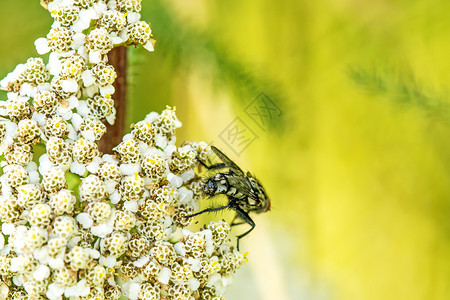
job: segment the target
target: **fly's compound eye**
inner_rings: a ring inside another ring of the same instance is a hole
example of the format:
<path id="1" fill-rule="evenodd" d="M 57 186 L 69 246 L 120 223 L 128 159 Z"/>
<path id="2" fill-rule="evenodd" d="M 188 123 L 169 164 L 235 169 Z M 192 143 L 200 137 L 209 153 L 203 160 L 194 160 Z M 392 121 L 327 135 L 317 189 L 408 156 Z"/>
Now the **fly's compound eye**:
<path id="1" fill-rule="evenodd" d="M 204 190 L 207 191 L 214 191 L 216 186 L 216 184 L 212 181 L 208 181 L 204 187 Z"/>

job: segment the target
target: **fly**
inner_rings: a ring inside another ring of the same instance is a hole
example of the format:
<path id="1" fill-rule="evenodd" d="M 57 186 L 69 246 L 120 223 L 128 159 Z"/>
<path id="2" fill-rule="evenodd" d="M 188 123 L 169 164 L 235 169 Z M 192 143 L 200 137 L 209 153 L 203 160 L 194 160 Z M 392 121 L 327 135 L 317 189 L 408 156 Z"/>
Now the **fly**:
<path id="1" fill-rule="evenodd" d="M 249 215 L 250 212 L 261 213 L 270 210 L 270 200 L 260 182 L 248 172 L 244 173 L 240 167 L 239 167 L 218 148 L 211 146 L 211 148 L 215 154 L 221 161 L 221 162 L 207 166 L 206 163 L 200 160 L 199 161 L 204 167 L 210 171 L 217 171 L 214 175 L 208 177 L 204 186 L 204 191 L 210 198 L 220 194 L 227 196 L 228 200 L 227 205 L 208 208 L 189 216 L 193 217 L 204 213 L 220 211 L 226 209 L 232 209 L 237 213 L 230 226 L 234 226 L 246 223 L 250 225 L 250 229 L 237 237 L 237 248 L 239 251 L 239 240 L 250 233 L 256 227 L 255 223 Z M 235 223 L 236 218 L 241 219 L 243 222 Z"/>

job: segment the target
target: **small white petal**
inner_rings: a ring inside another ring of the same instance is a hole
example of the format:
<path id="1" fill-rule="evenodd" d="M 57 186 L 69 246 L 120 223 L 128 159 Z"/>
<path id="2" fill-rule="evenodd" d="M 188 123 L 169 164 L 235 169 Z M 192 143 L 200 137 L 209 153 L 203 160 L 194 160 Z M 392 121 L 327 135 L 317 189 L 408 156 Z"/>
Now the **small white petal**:
<path id="1" fill-rule="evenodd" d="M 139 149 L 142 154 L 144 155 L 148 155 L 147 152 L 153 150 L 153 147 L 151 147 L 147 144 L 145 142 L 139 141 L 138 144 Z"/>
<path id="2" fill-rule="evenodd" d="M 144 43 L 143 47 L 150 52 L 153 52 L 154 50 L 153 42 L 150 40 L 145 44 Z"/>
<path id="3" fill-rule="evenodd" d="M 0 235 L 0 250 L 2 250 L 4 248 L 5 244 L 5 240 L 3 235 L 1 233 Z"/>
<path id="4" fill-rule="evenodd" d="M 167 227 L 170 227 L 172 225 L 173 221 L 173 219 L 169 216 L 165 216 L 163 219 L 163 225 L 169 229 L 171 229 Z M 170 231 L 169 233 L 171 233 Z"/>
<path id="5" fill-rule="evenodd" d="M 83 117 L 87 116 L 89 112 L 89 107 L 88 109 L 86 101 L 82 100 L 79 101 L 79 107 L 78 105 L 77 112 L 78 114 Z"/>
<path id="6" fill-rule="evenodd" d="M 48 68 L 51 75 L 57 75 L 60 73 L 61 67 L 60 55 L 59 54 L 55 52 L 51 52 L 49 56 L 49 61 L 47 65 L 47 69 Z"/>
<path id="7" fill-rule="evenodd" d="M 14 272 L 17 272 L 19 270 L 19 266 L 20 260 L 19 262 L 20 257 L 13 257 L 11 260 L 10 266 L 10 270 Z"/>
<path id="8" fill-rule="evenodd" d="M 40 175 L 38 171 L 30 171 L 29 174 L 30 183 L 36 184 L 40 182 Z"/>
<path id="9" fill-rule="evenodd" d="M 100 87 L 100 94 L 105 97 L 110 96 L 115 93 L 115 89 L 113 85 L 106 85 L 108 86 Z"/>
<path id="10" fill-rule="evenodd" d="M 95 157 L 86 167 L 87 170 L 91 173 L 97 173 L 99 168 L 99 166 L 102 162 L 102 159 L 99 157 Z"/>
<path id="11" fill-rule="evenodd" d="M 72 124 L 74 129 L 77 131 L 78 131 L 83 121 L 83 118 L 79 115 L 80 114 L 74 113 L 71 120 L 72 120 Z"/>
<path id="12" fill-rule="evenodd" d="M 124 204 L 124 209 L 128 210 L 132 212 L 137 212 L 138 210 L 138 202 L 136 201 L 125 201 Z"/>
<path id="13" fill-rule="evenodd" d="M 42 114 L 37 112 L 34 112 L 32 118 L 32 119 L 36 120 L 39 124 L 40 125 L 43 127 L 45 123 L 46 118 L 45 115 Z"/>
<path id="14" fill-rule="evenodd" d="M 102 157 L 102 159 L 106 162 L 110 162 L 117 165 L 118 161 L 113 155 L 109 154 L 104 154 Z"/>
<path id="15" fill-rule="evenodd" d="M 92 7 L 87 8 L 89 9 L 84 9 L 80 11 L 80 18 L 93 19 L 98 18 L 99 16 L 97 11 Z"/>
<path id="16" fill-rule="evenodd" d="M 96 15 L 97 18 L 107 11 L 108 9 L 107 5 L 105 3 L 101 2 L 96 2 L 95 4 L 94 2 L 93 8 L 97 14 Z"/>
<path id="17" fill-rule="evenodd" d="M 134 140 L 134 136 L 130 133 L 128 133 L 124 135 L 122 139 L 124 141 L 129 141 Z"/>
<path id="18" fill-rule="evenodd" d="M 66 288 L 64 293 L 65 297 L 84 297 L 88 295 L 89 295 L 90 289 L 86 282 L 86 279 L 82 279 L 75 285 L 71 287 L 68 287 Z"/>
<path id="19" fill-rule="evenodd" d="M 181 186 L 183 182 L 183 179 L 180 177 L 172 173 L 168 173 L 167 178 L 167 179 L 172 185 L 173 186 L 177 188 Z"/>
<path id="20" fill-rule="evenodd" d="M 80 131 L 81 136 L 85 139 L 92 142 L 95 141 L 95 136 L 96 138 L 94 131 L 92 130 L 85 130 L 81 132 Z"/>
<path id="21" fill-rule="evenodd" d="M 170 280 L 171 270 L 169 268 L 165 267 L 163 267 L 160 272 L 160 273 L 158 277 L 158 281 L 164 284 L 168 284 L 169 280 Z"/>
<path id="22" fill-rule="evenodd" d="M 221 280 L 218 280 L 214 285 L 214 289 L 215 289 L 217 294 L 224 294 L 226 290 L 226 288 L 223 284 Z"/>
<path id="23" fill-rule="evenodd" d="M 73 37 L 72 45 L 71 45 L 74 50 L 76 50 L 83 46 L 85 46 L 84 45 L 86 41 L 86 36 L 82 33 L 81 32 L 77 32 Z"/>
<path id="24" fill-rule="evenodd" d="M 34 258 L 38 260 L 41 264 L 47 264 L 49 256 L 49 253 L 48 246 L 44 246 L 35 250 L 34 250 L 33 254 Z"/>
<path id="25" fill-rule="evenodd" d="M 74 79 L 66 79 L 68 80 L 63 80 L 61 81 L 61 85 L 64 91 L 67 92 L 74 93 L 78 91 L 79 87 L 77 81 Z"/>
<path id="26" fill-rule="evenodd" d="M 63 267 L 64 267 L 65 263 L 63 257 L 58 257 L 54 259 L 52 258 L 51 258 L 48 263 L 51 268 L 54 269 L 59 269 Z"/>
<path id="27" fill-rule="evenodd" d="M 68 109 L 61 109 L 61 106 L 59 110 L 58 108 L 58 112 L 64 120 L 70 120 L 72 118 L 73 112 L 67 108 Z"/>
<path id="28" fill-rule="evenodd" d="M 67 243 L 67 248 L 71 249 L 72 248 L 76 245 L 81 241 L 81 237 L 79 236 L 75 236 L 71 238 Z"/>
<path id="29" fill-rule="evenodd" d="M 233 280 L 233 276 L 222 276 L 222 285 L 225 287 L 230 286 L 232 284 Z"/>
<path id="30" fill-rule="evenodd" d="M 104 238 L 113 231 L 113 227 L 108 224 L 104 223 L 94 226 L 91 227 L 91 233 L 96 236 Z"/>
<path id="31" fill-rule="evenodd" d="M 61 6 L 64 0 L 56 0 L 54 1 L 49 1 L 49 3 L 47 5 L 47 10 L 51 11 L 52 10 L 59 6 L 60 4 Z"/>
<path id="32" fill-rule="evenodd" d="M 175 152 L 177 149 L 178 148 L 174 145 L 169 145 L 164 149 L 164 153 L 165 153 L 170 157 L 174 151 Z"/>
<path id="33" fill-rule="evenodd" d="M 11 235 L 15 233 L 15 225 L 10 223 L 3 223 L 2 226 L 2 233 L 5 235 Z"/>
<path id="34" fill-rule="evenodd" d="M 175 248 L 176 253 L 183 257 L 185 256 L 186 252 L 184 244 L 185 243 L 179 242 L 174 245 L 174 250 Z"/>
<path id="35" fill-rule="evenodd" d="M 36 92 L 37 88 L 29 83 L 26 82 L 21 85 L 19 94 L 22 96 L 31 97 L 33 97 Z"/>
<path id="36" fill-rule="evenodd" d="M 208 281 L 206 286 L 211 287 L 216 282 L 221 279 L 221 275 L 217 273 L 213 273 L 215 274 L 211 275 Z"/>
<path id="37" fill-rule="evenodd" d="M 35 171 L 37 171 L 38 168 L 36 162 L 31 161 L 31 162 L 26 165 L 25 168 L 28 172 Z"/>
<path id="38" fill-rule="evenodd" d="M 22 275 L 16 275 L 18 276 L 14 276 L 12 282 L 13 280 L 13 283 L 17 286 L 21 286 L 23 285 L 23 281 L 24 279 Z"/>
<path id="39" fill-rule="evenodd" d="M 78 47 L 77 53 L 86 60 L 88 60 L 88 55 L 86 47 L 80 47 L 79 49 Z"/>
<path id="40" fill-rule="evenodd" d="M 133 262 L 133 266 L 134 265 L 139 268 L 143 267 L 150 259 L 148 256 L 143 256 L 145 257 L 142 257 Z"/>
<path id="41" fill-rule="evenodd" d="M 152 122 L 156 120 L 158 118 L 159 114 L 156 112 L 151 112 L 147 114 L 145 118 L 146 121 Z"/>
<path id="42" fill-rule="evenodd" d="M 177 119 L 176 119 L 174 123 L 174 124 L 176 128 L 180 128 L 182 126 L 182 122 Z"/>
<path id="43" fill-rule="evenodd" d="M 92 234 L 93 234 L 100 237 L 105 237 L 113 231 L 113 227 L 115 219 L 114 216 L 114 210 L 109 217 L 108 220 L 96 226 L 91 227 L 91 230 Z"/>
<path id="44" fill-rule="evenodd" d="M 72 29 L 78 31 L 83 31 L 83 30 L 88 28 L 92 19 L 94 19 L 98 17 L 94 10 L 91 8 L 87 9 L 85 9 L 81 10 L 79 14 L 79 18 L 76 23 L 73 24 Z"/>
<path id="45" fill-rule="evenodd" d="M 131 282 L 129 288 L 128 295 L 127 295 L 130 300 L 136 300 L 138 298 L 139 292 L 141 288 L 141 284 L 133 282 Z"/>
<path id="46" fill-rule="evenodd" d="M 128 12 L 127 18 L 127 22 L 129 23 L 133 23 L 138 22 L 141 18 L 141 14 L 136 12 Z"/>
<path id="47" fill-rule="evenodd" d="M 159 134 L 155 136 L 155 142 L 156 146 L 157 146 L 162 149 L 165 149 L 168 143 L 167 141 L 167 137 Z"/>
<path id="48" fill-rule="evenodd" d="M 62 287 L 56 284 L 56 283 L 52 283 L 48 285 L 47 291 L 45 295 L 51 300 L 60 300 L 64 292 L 64 287 Z"/>
<path id="49" fill-rule="evenodd" d="M 13 243 L 14 248 L 21 250 L 26 246 L 26 236 L 27 228 L 22 228 L 25 226 L 18 226 L 16 229 L 14 242 Z"/>
<path id="50" fill-rule="evenodd" d="M 184 236 L 188 236 L 192 234 L 193 234 L 193 232 L 187 229 L 182 229 L 182 232 Z"/>
<path id="51" fill-rule="evenodd" d="M 5 245 L 4 247 L 0 252 L 0 254 L 6 255 L 10 253 L 11 252 L 11 248 L 9 244 Z"/>
<path id="52" fill-rule="evenodd" d="M 7 299 L 9 294 L 9 288 L 6 284 L 2 282 L 1 284 L 0 282 L 0 299 Z"/>
<path id="53" fill-rule="evenodd" d="M 115 190 L 117 185 L 117 182 L 112 180 L 107 180 L 109 181 L 105 181 L 105 189 L 108 194 L 110 194 L 114 193 Z"/>
<path id="54" fill-rule="evenodd" d="M 116 262 L 117 262 L 115 257 L 111 256 L 106 257 L 102 256 L 101 256 L 99 260 L 99 263 L 105 266 L 105 267 L 112 268 L 115 266 Z"/>
<path id="55" fill-rule="evenodd" d="M 128 32 L 126 28 L 119 33 L 119 37 L 124 41 L 127 41 L 128 39 Z"/>
<path id="56" fill-rule="evenodd" d="M 48 82 L 44 82 L 46 83 L 42 83 L 37 86 L 38 91 L 50 91 L 52 87 L 50 83 Z"/>
<path id="57" fill-rule="evenodd" d="M 212 233 L 210 229 L 202 231 L 202 232 L 205 236 L 206 245 L 205 252 L 209 255 L 207 256 L 211 256 L 215 249 L 212 238 Z"/>
<path id="58" fill-rule="evenodd" d="M 185 182 L 190 180 L 194 178 L 196 174 L 195 173 L 193 170 L 189 170 L 185 172 L 180 175 L 183 180 L 184 182 L 185 180 Z"/>
<path id="59" fill-rule="evenodd" d="M 118 34 L 114 32 L 109 35 L 112 43 L 114 44 L 112 45 L 116 45 L 121 44 L 126 41 L 122 37 L 117 35 Z"/>
<path id="60" fill-rule="evenodd" d="M 50 273 L 50 269 L 46 266 L 44 265 L 40 265 L 33 274 L 33 278 L 38 281 L 40 281 L 44 280 L 44 279 L 49 277 Z"/>
<path id="61" fill-rule="evenodd" d="M 83 85 L 86 87 L 93 85 L 95 83 L 96 79 L 93 75 L 91 70 L 89 69 L 82 72 L 81 77 L 83 81 Z"/>
<path id="62" fill-rule="evenodd" d="M 190 288 L 192 291 L 196 291 L 199 287 L 200 286 L 200 282 L 194 277 L 190 277 L 188 280 L 188 284 Z"/>
<path id="63" fill-rule="evenodd" d="M 114 125 L 116 117 L 116 109 L 114 106 L 112 109 L 112 113 L 109 115 L 105 117 L 105 118 L 108 123 L 108 124 L 113 125 Z"/>
<path id="64" fill-rule="evenodd" d="M 121 199 L 121 197 L 118 191 L 117 190 L 115 191 L 110 196 L 110 202 L 113 204 L 118 204 Z"/>
<path id="65" fill-rule="evenodd" d="M 198 272 L 201 268 L 201 260 L 197 258 L 195 258 L 189 257 L 187 260 L 188 262 L 191 266 L 190 270 L 194 272 Z"/>
<path id="66" fill-rule="evenodd" d="M 39 173 L 42 174 L 46 174 L 48 170 L 52 165 L 52 164 L 49 159 L 47 154 L 44 154 L 39 157 Z"/>
<path id="67" fill-rule="evenodd" d="M 75 161 L 71 164 L 70 169 L 70 171 L 73 173 L 78 175 L 81 176 L 85 173 L 86 169 L 84 165 L 79 163 Z"/>
<path id="68" fill-rule="evenodd" d="M 93 221 L 89 214 L 87 213 L 79 213 L 76 218 L 76 219 L 83 227 L 84 228 L 88 228 L 92 227 Z"/>
<path id="69" fill-rule="evenodd" d="M 6 127 L 6 135 L 11 137 L 15 138 L 17 137 L 16 132 L 17 126 L 18 126 L 17 124 L 10 121 L 6 121 L 5 123 Z"/>
<path id="70" fill-rule="evenodd" d="M 185 187 L 182 187 L 178 189 L 179 195 L 179 203 L 190 203 L 193 198 L 193 192 Z"/>
<path id="71" fill-rule="evenodd" d="M 80 117 L 80 118 L 82 117 L 77 114 L 72 114 L 72 119 L 71 117 L 72 123 L 72 124 L 68 124 L 68 129 L 69 133 L 68 134 L 68 138 L 74 141 L 77 140 L 77 133 L 74 127 L 72 126 L 74 117 L 75 117 L 75 115 Z"/>
<path id="72" fill-rule="evenodd" d="M 49 47 L 47 38 L 42 37 L 37 39 L 36 39 L 34 43 L 35 46 L 38 54 L 41 55 L 45 54 L 49 52 L 50 52 L 51 48 Z"/>
<path id="73" fill-rule="evenodd" d="M 102 56 L 100 52 L 98 51 L 90 51 L 89 54 L 89 62 L 95 64 L 100 63 L 102 60 Z"/>
<path id="74" fill-rule="evenodd" d="M 74 96 L 70 96 L 70 97 L 66 99 L 69 103 L 69 109 L 73 109 L 77 107 L 78 107 L 79 103 L 79 102 L 78 98 Z M 77 85 L 78 87 L 78 84 Z"/>
<path id="75" fill-rule="evenodd" d="M 98 85 L 94 84 L 91 85 L 87 87 L 83 88 L 83 95 L 89 98 L 91 98 L 98 94 L 99 90 L 99 89 Z"/>
<path id="76" fill-rule="evenodd" d="M 89 252 L 90 257 L 94 258 L 92 259 L 97 259 L 101 257 L 99 256 L 101 256 L 99 251 L 94 249 L 87 248 L 85 249 L 88 253 Z"/>
<path id="77" fill-rule="evenodd" d="M 135 173 L 140 171 L 140 164 L 136 163 L 137 164 L 133 164 L 129 163 L 131 164 L 121 164 L 119 167 L 121 174 L 125 176 L 130 176 L 135 174 Z"/>

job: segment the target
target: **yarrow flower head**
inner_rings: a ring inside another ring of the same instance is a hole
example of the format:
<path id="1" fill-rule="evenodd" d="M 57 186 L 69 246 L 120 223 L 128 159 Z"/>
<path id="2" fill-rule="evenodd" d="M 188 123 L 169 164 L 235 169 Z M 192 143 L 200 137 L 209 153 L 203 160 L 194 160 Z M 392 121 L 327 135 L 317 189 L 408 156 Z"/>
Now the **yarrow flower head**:
<path id="1" fill-rule="evenodd" d="M 154 43 L 149 23 L 140 20 L 141 0 L 41 0 L 42 4 L 55 20 L 47 36 L 35 40 L 38 54 L 50 53 L 47 63 L 41 58 L 31 58 L 19 65 L 0 82 L 0 88 L 7 91 L 7 98 L 0 102 L 0 154 L 4 155 L 1 163 L 0 190 L 0 272 L 1 296 L 7 299 L 118 299 L 123 296 L 133 299 L 220 299 L 237 268 L 246 261 L 246 257 L 229 244 L 230 225 L 224 221 L 212 222 L 195 233 L 186 229 L 192 222 L 190 216 L 199 208 L 198 201 L 204 195 L 203 180 L 194 172 L 200 160 L 205 162 L 212 152 L 205 142 L 192 142 L 176 147 L 175 130 L 181 126 L 174 108 L 168 107 L 160 113 L 153 112 L 132 126 L 130 131 L 114 149 L 113 156 L 99 152 L 98 142 L 106 132 L 105 122 L 114 123 L 115 114 L 113 85 L 118 73 L 108 62 L 107 53 L 117 46 L 141 45 L 152 52 Z"/>

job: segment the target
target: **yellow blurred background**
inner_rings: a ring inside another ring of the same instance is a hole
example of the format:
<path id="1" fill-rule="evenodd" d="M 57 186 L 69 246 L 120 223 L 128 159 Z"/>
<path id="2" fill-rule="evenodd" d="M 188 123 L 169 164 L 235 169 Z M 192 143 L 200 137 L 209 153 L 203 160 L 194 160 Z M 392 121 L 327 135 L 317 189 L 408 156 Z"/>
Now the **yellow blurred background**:
<path id="1" fill-rule="evenodd" d="M 178 132 L 178 141 L 199 140 L 211 142 L 223 150 L 243 168 L 252 172 L 262 181 L 272 201 L 272 211 L 254 217 L 256 229 L 242 241 L 241 249 L 250 252 L 249 261 L 238 273 L 226 296 L 232 300 L 343 299 L 450 299 L 450 104 L 448 95 L 450 40 L 450 1 L 429 1 L 294 0 L 271 1 L 267 0 L 228 1 L 204 0 L 143 0 L 143 20 L 150 21 L 157 44 L 154 54 L 141 49 L 130 49 L 130 83 L 128 123 L 139 121 L 150 111 L 160 111 L 166 104 L 175 105 L 183 126 Z M 46 35 L 52 19 L 36 0 L 0 1 L 1 48 L 0 73 L 2 77 L 16 65 L 37 54 L 33 47 L 34 39 Z M 231 134 L 234 127 L 249 134 L 240 140 Z M 258 107 L 262 116 L 250 113 Z M 215 219 L 232 215 L 210 215 Z"/>

